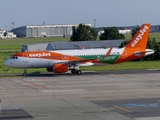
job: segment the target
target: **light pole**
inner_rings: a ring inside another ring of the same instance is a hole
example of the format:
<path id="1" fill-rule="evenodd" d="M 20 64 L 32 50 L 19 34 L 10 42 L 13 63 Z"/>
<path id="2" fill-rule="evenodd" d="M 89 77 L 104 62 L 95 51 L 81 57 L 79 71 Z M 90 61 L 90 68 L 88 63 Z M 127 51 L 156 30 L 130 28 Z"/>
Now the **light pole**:
<path id="1" fill-rule="evenodd" d="M 96 28 L 96 19 L 94 19 L 94 28 Z"/>

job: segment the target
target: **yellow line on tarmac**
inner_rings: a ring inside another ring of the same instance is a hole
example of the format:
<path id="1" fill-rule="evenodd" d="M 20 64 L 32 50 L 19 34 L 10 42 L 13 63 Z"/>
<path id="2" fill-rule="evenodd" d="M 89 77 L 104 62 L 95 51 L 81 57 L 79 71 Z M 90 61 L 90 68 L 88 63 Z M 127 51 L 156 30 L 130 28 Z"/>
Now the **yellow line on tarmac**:
<path id="1" fill-rule="evenodd" d="M 157 101 L 160 102 L 160 100 Z"/>
<path id="2" fill-rule="evenodd" d="M 115 106 L 114 105 L 115 108 L 128 112 L 133 112 L 131 111 L 121 107 Z"/>
<path id="3" fill-rule="evenodd" d="M 22 78 L 19 76 L 3 76 L 1 77 L 0 78 Z"/>

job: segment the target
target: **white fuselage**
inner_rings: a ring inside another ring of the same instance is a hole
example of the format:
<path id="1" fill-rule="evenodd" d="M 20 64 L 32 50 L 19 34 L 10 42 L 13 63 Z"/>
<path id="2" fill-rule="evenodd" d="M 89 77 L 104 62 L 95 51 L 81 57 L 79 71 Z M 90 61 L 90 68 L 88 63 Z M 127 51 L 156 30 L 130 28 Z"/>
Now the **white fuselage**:
<path id="1" fill-rule="evenodd" d="M 47 52 L 59 53 L 57 54 L 62 54 L 62 56 L 60 56 L 60 59 L 54 59 L 54 56 L 53 59 L 49 59 L 38 57 L 24 57 L 26 53 L 25 51 L 22 56 L 13 56 L 9 59 L 4 62 L 5 65 L 9 67 L 22 68 L 46 68 L 51 67 L 55 64 L 58 63 L 62 63 L 69 62 L 71 61 L 67 59 L 67 56 L 77 56 L 81 57 L 86 56 L 94 56 L 94 55 L 98 57 L 99 56 L 105 56 L 106 54 L 109 50 L 109 48 L 107 49 L 95 49 L 73 50 L 63 50 L 53 51 L 49 51 Z M 110 53 L 110 55 L 112 55 L 116 54 L 121 55 L 123 52 L 125 48 L 117 49 L 119 48 L 113 48 Z M 150 49 L 146 49 L 145 54 L 146 55 L 153 54 L 154 52 L 154 50 Z M 79 63 L 79 66 L 90 66 L 95 64 L 93 63 L 88 63 L 82 64 L 84 63 Z M 126 58 L 127 56 L 127 52 L 126 52 L 125 56 Z"/>
<path id="2" fill-rule="evenodd" d="M 53 64 L 62 62 L 66 62 L 70 61 L 66 59 L 65 55 L 72 56 L 83 56 L 96 55 L 94 56 L 101 55 L 105 55 L 108 51 L 110 49 L 83 49 L 85 50 L 79 49 L 81 50 L 65 50 L 51 51 L 55 53 L 63 54 L 61 59 L 60 60 L 54 59 L 50 59 L 31 57 L 23 57 L 26 55 L 18 56 L 17 55 L 17 59 L 12 57 L 4 62 L 5 65 L 10 67 L 23 68 L 45 68 L 53 66 Z M 111 54 L 115 54 L 115 53 L 119 52 L 120 55 L 122 53 L 124 49 L 113 48 Z M 88 63 L 88 65 L 90 65 L 89 66 L 94 64 Z M 50 50 L 49 52 L 51 52 Z M 24 53 L 25 55 L 25 52 Z"/>

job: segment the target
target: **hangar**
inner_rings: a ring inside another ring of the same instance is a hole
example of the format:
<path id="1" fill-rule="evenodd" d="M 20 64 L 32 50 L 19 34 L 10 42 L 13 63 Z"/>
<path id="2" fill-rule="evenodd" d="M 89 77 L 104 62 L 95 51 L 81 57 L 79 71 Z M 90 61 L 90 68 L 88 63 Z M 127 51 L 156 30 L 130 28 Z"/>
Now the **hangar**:
<path id="1" fill-rule="evenodd" d="M 52 42 L 42 43 L 34 44 L 24 45 L 22 46 L 22 50 L 23 52 L 28 51 L 36 51 L 51 50 L 60 50 L 75 49 L 90 49 L 105 48 L 116 47 L 118 48 L 124 40 L 104 40 L 100 41 L 84 41 L 68 42 Z"/>
<path id="2" fill-rule="evenodd" d="M 49 42 L 44 42 L 46 43 L 38 43 L 25 45 L 22 45 L 22 52 L 33 51 L 41 51 L 46 50 L 47 46 L 48 46 Z"/>
<path id="3" fill-rule="evenodd" d="M 80 25 L 78 24 L 60 24 L 54 25 L 54 24 L 52 25 L 29 25 L 16 28 L 15 28 L 10 31 L 15 32 L 13 33 L 17 35 L 17 37 L 69 37 L 71 36 L 74 29 Z M 86 25 L 91 26 L 91 24 L 83 24 Z"/>
<path id="4" fill-rule="evenodd" d="M 115 47 L 119 47 L 120 45 L 124 40 L 103 40 L 101 41 L 84 41 L 68 42 L 50 42 L 47 47 L 46 49 L 49 50 L 54 50 L 69 49 L 89 49 L 104 48 Z"/>

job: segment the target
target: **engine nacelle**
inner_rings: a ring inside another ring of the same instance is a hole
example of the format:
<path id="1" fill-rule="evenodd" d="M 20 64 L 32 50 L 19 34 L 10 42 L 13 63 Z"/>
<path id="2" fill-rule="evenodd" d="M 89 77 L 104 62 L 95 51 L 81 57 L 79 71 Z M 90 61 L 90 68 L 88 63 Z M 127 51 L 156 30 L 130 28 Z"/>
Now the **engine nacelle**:
<path id="1" fill-rule="evenodd" d="M 50 72 L 59 73 L 63 73 L 68 71 L 68 64 L 64 64 L 56 63 L 58 64 L 54 64 L 53 67 L 47 68 L 47 71 Z"/>
<path id="2" fill-rule="evenodd" d="M 54 72 L 54 68 L 52 67 L 48 67 L 50 68 L 46 68 L 48 72 Z"/>

